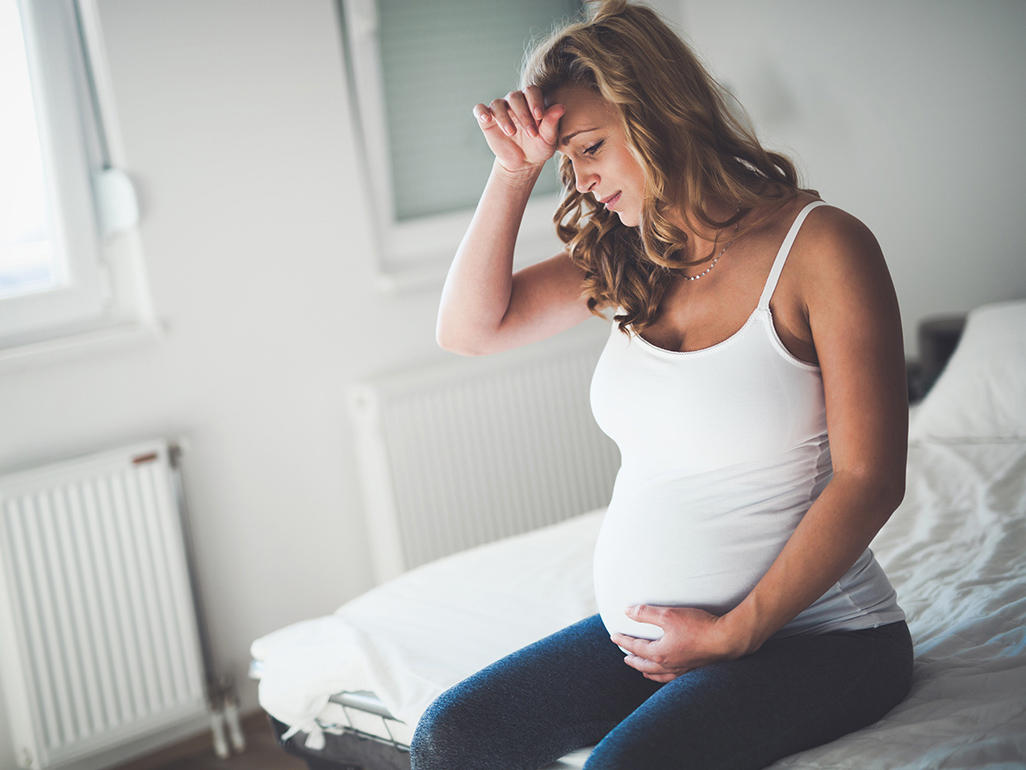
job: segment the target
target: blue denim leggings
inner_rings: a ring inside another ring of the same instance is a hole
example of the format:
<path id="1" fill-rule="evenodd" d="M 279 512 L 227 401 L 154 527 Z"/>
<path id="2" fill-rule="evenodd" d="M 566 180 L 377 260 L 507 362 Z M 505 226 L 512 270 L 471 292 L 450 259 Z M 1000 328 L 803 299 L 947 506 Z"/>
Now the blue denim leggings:
<path id="1" fill-rule="evenodd" d="M 585 766 L 590 770 L 658 770 L 662 768 L 762 768 L 781 757 L 828 742 L 876 721 L 904 698 L 911 685 L 912 645 L 907 626 L 903 621 L 871 629 L 771 639 L 752 655 L 695 669 L 663 685 L 652 681 L 624 663 L 622 651 L 613 643 L 597 614 L 507 656 L 444 692 L 429 708 L 418 723 L 411 747 L 412 770 L 511 770 L 540 768 L 577 748 L 597 744 Z"/>

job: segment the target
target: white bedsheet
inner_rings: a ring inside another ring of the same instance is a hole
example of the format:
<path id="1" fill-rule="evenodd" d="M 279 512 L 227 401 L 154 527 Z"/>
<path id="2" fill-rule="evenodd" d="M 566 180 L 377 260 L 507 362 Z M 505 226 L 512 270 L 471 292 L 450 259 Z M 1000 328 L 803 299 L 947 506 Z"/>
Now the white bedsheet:
<path id="1" fill-rule="evenodd" d="M 342 690 L 375 692 L 391 713 L 411 726 L 443 690 L 500 657 L 597 611 L 592 593 L 591 556 L 603 511 L 597 511 L 539 530 L 480 547 L 424 565 L 351 600 L 331 615 L 291 625 L 256 640 L 250 649 L 254 659 L 261 661 L 260 706 L 282 722 L 315 734 L 314 744 L 320 743 L 314 719 L 324 709 L 331 694 Z"/>
<path id="2" fill-rule="evenodd" d="M 873 549 L 898 591 L 899 599 L 908 616 L 916 656 L 912 691 L 907 699 L 875 725 L 827 745 L 779 761 L 774 768 L 909 768 L 1026 767 L 1026 443 L 967 443 L 910 445 L 907 498 L 874 542 Z"/>
<path id="3" fill-rule="evenodd" d="M 907 615 L 917 652 L 911 695 L 877 724 L 827 745 L 779 761 L 774 768 L 1026 767 L 1026 442 L 926 444 L 911 445 L 906 499 L 872 546 L 894 584 Z M 591 553 L 602 512 L 592 512 L 563 523 L 425 565 L 348 602 L 334 614 L 287 627 L 254 641 L 251 652 L 261 662 L 260 705 L 281 721 L 312 732 L 311 746 L 317 744 L 316 716 L 322 712 L 330 695 L 341 690 L 373 690 L 392 713 L 412 727 L 430 702 L 447 687 L 499 657 L 596 611 L 591 593 Z M 585 751 L 563 766 L 579 766 Z"/>

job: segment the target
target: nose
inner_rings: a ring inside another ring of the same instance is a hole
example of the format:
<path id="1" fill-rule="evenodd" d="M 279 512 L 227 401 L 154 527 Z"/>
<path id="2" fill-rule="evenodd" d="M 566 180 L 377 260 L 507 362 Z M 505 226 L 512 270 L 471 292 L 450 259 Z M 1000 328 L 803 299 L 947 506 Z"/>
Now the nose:
<path id="1" fill-rule="evenodd" d="M 576 188 L 579 193 L 584 194 L 592 190 L 597 183 L 598 177 L 597 173 L 586 171 L 579 171 L 575 166 L 574 171 Z"/>

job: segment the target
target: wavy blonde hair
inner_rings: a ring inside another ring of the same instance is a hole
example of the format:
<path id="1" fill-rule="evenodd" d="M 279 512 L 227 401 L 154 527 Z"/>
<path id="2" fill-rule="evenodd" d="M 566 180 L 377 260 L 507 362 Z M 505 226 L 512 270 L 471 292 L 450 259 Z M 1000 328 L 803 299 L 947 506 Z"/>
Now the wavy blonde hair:
<path id="1" fill-rule="evenodd" d="M 571 160 L 564 154 L 558 168 L 566 194 L 553 217 L 559 237 L 567 245 L 571 260 L 586 272 L 584 291 L 593 314 L 605 306 L 622 307 L 624 312 L 613 316 L 623 333 L 629 324 L 639 332 L 653 322 L 670 276 L 711 259 L 716 250 L 688 261 L 688 234 L 670 221 L 673 214 L 682 215 L 686 226 L 695 230 L 693 217 L 707 227 L 720 231 L 740 223 L 751 209 L 772 199 L 786 204 L 800 190 L 795 168 L 786 156 L 763 149 L 752 131 L 727 108 L 728 94 L 705 69 L 691 50 L 651 9 L 618 0 L 604 0 L 591 18 L 561 27 L 527 54 L 521 74 L 521 89 L 534 83 L 548 99 L 560 86 L 587 86 L 618 107 L 629 146 L 644 170 L 645 190 L 640 227 L 627 227 L 589 195 L 577 192 Z M 730 218 L 719 222 L 708 212 L 711 201 L 724 202 L 736 211 Z M 756 224 L 746 221 L 740 233 Z"/>

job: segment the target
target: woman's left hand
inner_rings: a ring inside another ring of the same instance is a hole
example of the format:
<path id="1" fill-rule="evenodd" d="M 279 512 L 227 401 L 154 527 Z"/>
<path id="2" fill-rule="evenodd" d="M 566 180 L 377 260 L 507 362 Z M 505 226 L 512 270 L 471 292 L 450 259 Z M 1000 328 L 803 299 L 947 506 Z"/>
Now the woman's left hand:
<path id="1" fill-rule="evenodd" d="M 637 670 L 650 680 L 665 683 L 691 670 L 719 660 L 731 659 L 742 656 L 735 642 L 728 633 L 723 618 L 695 608 L 639 605 L 628 609 L 627 615 L 637 621 L 657 625 L 663 629 L 663 636 L 657 640 L 647 640 L 616 633 L 611 634 L 611 641 L 632 653 L 625 658 L 626 664 Z"/>

